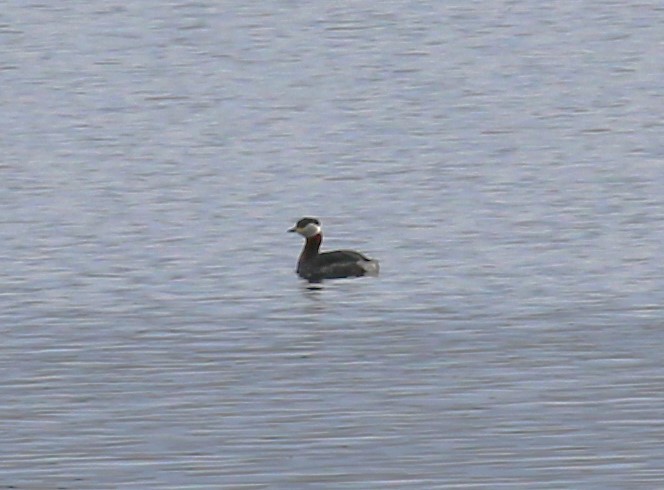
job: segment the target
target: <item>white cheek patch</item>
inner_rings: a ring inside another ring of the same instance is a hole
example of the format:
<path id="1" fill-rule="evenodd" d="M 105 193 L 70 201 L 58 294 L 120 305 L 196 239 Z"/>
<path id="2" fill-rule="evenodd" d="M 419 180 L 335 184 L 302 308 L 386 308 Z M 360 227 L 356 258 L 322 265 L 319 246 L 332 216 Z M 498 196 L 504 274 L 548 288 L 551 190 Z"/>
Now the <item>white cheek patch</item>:
<path id="1" fill-rule="evenodd" d="M 321 228 L 320 226 L 313 223 L 310 223 L 300 230 L 299 231 L 303 236 L 309 238 L 314 236 L 320 233 L 321 232 Z"/>

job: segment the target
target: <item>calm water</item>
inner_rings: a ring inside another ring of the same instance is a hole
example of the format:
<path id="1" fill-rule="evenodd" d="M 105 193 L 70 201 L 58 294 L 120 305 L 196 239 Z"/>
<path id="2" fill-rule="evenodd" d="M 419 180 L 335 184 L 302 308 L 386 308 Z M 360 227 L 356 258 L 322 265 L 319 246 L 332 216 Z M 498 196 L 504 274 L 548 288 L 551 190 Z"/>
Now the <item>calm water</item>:
<path id="1" fill-rule="evenodd" d="M 0 205 L 0 489 L 451 489 L 466 488 L 589 489 L 660 488 L 664 479 L 664 141 L 663 129 L 664 11 L 659 1 L 615 2 L 454 1 L 450 2 L 238 2 L 141 0 L 123 5 L 97 1 L 7 3 L 0 17 Z M 301 240 L 284 231 L 303 215 L 320 216 L 327 232 L 324 248 L 353 247 L 381 260 L 382 277 L 328 282 L 312 291 L 293 274 Z"/>

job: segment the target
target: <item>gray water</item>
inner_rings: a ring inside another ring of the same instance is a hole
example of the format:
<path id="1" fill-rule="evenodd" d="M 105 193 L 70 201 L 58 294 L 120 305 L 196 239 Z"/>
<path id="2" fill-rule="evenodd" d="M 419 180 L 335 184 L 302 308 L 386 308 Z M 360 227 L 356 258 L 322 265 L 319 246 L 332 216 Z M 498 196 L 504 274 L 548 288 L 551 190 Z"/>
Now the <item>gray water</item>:
<path id="1" fill-rule="evenodd" d="M 663 135 L 664 11 L 659 1 L 617 2 L 454 1 L 450 2 L 238 2 L 138 1 L 4 2 L 0 16 L 0 334 L 0 489 L 452 489 L 465 488 L 592 489 L 661 488 L 664 477 L 664 139 Z M 326 233 L 324 248 L 355 248 L 381 261 L 381 277 L 329 281 L 311 289 L 293 273 L 302 240 L 284 231 L 306 214 L 320 217 Z"/>

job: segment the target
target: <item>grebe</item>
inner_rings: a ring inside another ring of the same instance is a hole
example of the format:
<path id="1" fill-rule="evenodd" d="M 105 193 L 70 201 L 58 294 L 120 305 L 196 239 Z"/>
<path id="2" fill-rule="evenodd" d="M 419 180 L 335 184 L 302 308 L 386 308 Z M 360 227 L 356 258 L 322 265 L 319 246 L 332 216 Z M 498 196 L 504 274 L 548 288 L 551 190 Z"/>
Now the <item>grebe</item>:
<path id="1" fill-rule="evenodd" d="M 377 261 L 370 259 L 358 252 L 349 250 L 342 250 L 319 253 L 319 249 L 322 241 L 322 231 L 320 221 L 315 218 L 306 217 L 299 220 L 294 227 L 287 231 L 296 232 L 305 237 L 306 241 L 299 259 L 296 272 L 299 276 L 312 282 L 317 282 L 323 279 L 328 279 L 363 276 L 368 275 L 377 275 L 379 271 L 379 265 Z"/>

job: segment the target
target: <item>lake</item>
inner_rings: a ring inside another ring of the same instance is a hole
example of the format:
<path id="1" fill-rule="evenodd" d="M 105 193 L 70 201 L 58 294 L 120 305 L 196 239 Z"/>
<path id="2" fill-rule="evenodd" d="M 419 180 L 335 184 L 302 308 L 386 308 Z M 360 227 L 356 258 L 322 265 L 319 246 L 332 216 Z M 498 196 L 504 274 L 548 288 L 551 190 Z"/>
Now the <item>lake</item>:
<path id="1" fill-rule="evenodd" d="M 480 2 L 237 2 L 141 0 L 133 3 L 83 2 L 6 4 L 0 19 L 0 82 L 2 153 L 0 160 L 0 375 L 0 489 L 516 489 L 589 489 L 658 488 L 664 478 L 664 141 L 663 132 L 664 10 L 659 2 L 536 2 L 499 0 Z M 303 239 L 285 232 L 302 216 L 317 216 L 323 223 L 326 250 L 351 247 L 381 261 L 380 277 L 326 281 L 313 287 L 294 274 Z"/>

